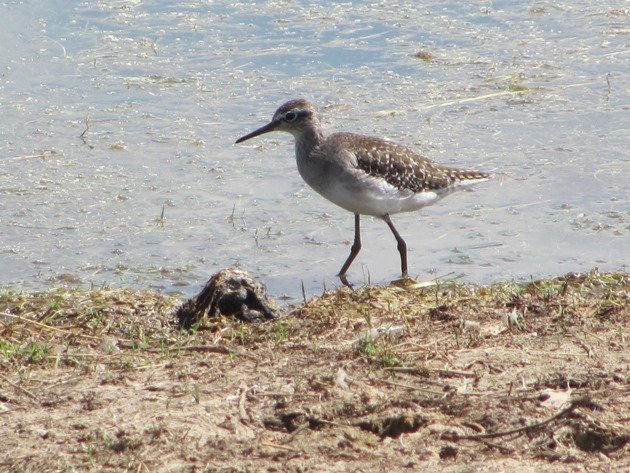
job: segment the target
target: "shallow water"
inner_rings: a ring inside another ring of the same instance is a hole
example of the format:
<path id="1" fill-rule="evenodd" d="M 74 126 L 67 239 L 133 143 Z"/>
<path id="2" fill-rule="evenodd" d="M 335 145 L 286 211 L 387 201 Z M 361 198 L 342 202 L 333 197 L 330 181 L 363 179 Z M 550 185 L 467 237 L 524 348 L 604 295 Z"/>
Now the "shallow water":
<path id="1" fill-rule="evenodd" d="M 192 294 L 219 268 L 236 264 L 264 280 L 275 297 L 301 298 L 303 285 L 308 296 L 338 284 L 335 276 L 348 253 L 353 234 L 353 217 L 306 188 L 295 168 L 292 137 L 276 133 L 235 146 L 233 140 L 267 122 L 277 107 L 289 98 L 305 96 L 320 105 L 327 131 L 353 131 L 387 137 L 412 147 L 440 163 L 496 171 L 497 179 L 416 213 L 392 217 L 408 244 L 411 275 L 423 279 L 444 276 L 482 283 L 503 279 L 525 279 L 591 269 L 627 270 L 630 251 L 630 78 L 630 12 L 626 2 L 489 2 L 461 6 L 460 2 L 427 2 L 421 5 L 364 2 L 312 5 L 307 2 L 151 2 L 123 1 L 78 3 L 51 1 L 4 2 L 0 7 L 0 263 L 0 285 L 15 289 L 40 289 L 63 284 L 149 287 Z M 351 281 L 383 283 L 399 277 L 399 261 L 394 239 L 383 222 L 363 218 L 363 250 L 348 274 Z"/>

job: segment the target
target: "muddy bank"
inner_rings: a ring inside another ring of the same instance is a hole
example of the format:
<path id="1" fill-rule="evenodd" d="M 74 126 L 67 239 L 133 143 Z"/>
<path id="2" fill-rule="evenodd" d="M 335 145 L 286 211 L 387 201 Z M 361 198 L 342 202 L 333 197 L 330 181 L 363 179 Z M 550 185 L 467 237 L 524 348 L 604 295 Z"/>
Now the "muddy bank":
<path id="1" fill-rule="evenodd" d="M 630 467 L 628 456 L 629 330 L 630 275 L 593 272 L 524 284 L 509 282 L 484 287 L 446 283 L 434 287 L 410 290 L 392 287 L 363 287 L 353 292 L 343 288 L 289 309 L 277 320 L 249 325 L 229 318 L 206 319 L 192 331 L 179 331 L 173 313 L 183 300 L 150 292 L 126 290 L 78 291 L 56 290 L 39 294 L 2 293 L 0 300 L 0 436 L 3 440 L 0 470 L 19 471 L 342 471 L 420 470 L 431 467 L 447 471 L 619 471 Z"/>

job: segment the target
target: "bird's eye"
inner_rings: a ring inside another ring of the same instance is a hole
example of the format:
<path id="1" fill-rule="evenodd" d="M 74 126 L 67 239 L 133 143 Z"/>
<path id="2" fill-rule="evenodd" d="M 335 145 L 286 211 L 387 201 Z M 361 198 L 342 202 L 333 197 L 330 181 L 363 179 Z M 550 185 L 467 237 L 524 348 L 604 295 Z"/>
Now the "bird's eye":
<path id="1" fill-rule="evenodd" d="M 285 120 L 289 122 L 290 122 L 294 121 L 297 117 L 297 114 L 294 112 L 289 112 L 285 114 Z"/>

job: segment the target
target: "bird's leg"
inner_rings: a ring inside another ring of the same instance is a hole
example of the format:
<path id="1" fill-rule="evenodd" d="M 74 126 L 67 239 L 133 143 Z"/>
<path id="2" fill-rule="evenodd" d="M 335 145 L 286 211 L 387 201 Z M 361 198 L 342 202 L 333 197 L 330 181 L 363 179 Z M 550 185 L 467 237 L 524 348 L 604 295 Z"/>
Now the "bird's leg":
<path id="1" fill-rule="evenodd" d="M 383 217 L 383 219 L 387 224 L 394 235 L 397 241 L 397 247 L 400 254 L 401 262 L 402 279 L 408 279 L 407 256 L 407 247 L 405 242 L 396 229 L 393 224 L 388 214 Z"/>
<path id="2" fill-rule="evenodd" d="M 346 277 L 346 273 L 349 268 L 361 249 L 360 224 L 360 215 L 355 213 L 355 233 L 353 245 L 352 245 L 350 254 L 345 262 L 342 267 L 338 275 L 342 283 L 346 286 L 352 288 L 352 285 L 348 281 Z"/>

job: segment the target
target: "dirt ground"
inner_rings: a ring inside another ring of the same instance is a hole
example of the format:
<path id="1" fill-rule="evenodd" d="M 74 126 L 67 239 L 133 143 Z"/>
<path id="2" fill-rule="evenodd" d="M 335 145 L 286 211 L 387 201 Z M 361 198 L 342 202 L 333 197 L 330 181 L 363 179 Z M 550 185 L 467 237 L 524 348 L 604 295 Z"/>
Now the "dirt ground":
<path id="1" fill-rule="evenodd" d="M 629 323 L 630 275 L 594 272 L 523 284 L 505 283 L 485 287 L 444 282 L 429 288 L 368 287 L 336 290 L 292 309 L 278 320 L 250 325 L 226 318 L 207 320 L 190 332 L 177 329 L 174 310 L 182 300 L 149 292 L 125 290 L 78 291 L 61 289 L 42 294 L 3 293 L 0 301 L 0 471 L 21 472 L 75 471 L 164 472 L 295 472 L 442 471 L 449 472 L 630 471 L 630 376 Z"/>

